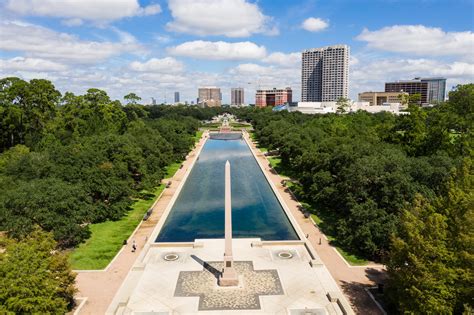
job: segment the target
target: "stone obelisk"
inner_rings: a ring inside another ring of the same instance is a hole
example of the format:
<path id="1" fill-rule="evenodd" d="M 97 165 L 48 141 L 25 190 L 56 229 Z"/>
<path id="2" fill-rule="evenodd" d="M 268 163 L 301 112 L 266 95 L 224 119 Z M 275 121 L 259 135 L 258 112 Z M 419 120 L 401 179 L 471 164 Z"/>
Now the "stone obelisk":
<path id="1" fill-rule="evenodd" d="M 239 281 L 238 276 L 235 270 L 233 265 L 232 242 L 232 225 L 231 202 L 231 186 L 230 165 L 229 161 L 226 161 L 225 168 L 225 244 L 224 261 L 224 265 L 221 276 L 220 276 L 218 281 L 220 286 L 237 286 Z"/>

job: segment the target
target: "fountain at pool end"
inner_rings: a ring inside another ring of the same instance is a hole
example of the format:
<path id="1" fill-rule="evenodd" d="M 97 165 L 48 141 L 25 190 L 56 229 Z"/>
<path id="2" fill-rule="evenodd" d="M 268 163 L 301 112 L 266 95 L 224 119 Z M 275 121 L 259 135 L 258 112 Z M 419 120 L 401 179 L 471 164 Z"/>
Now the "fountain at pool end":
<path id="1" fill-rule="evenodd" d="M 224 261 L 224 265 L 222 273 L 219 278 L 218 284 L 221 286 L 237 286 L 239 282 L 237 274 L 233 266 L 232 243 L 232 230 L 231 197 L 231 187 L 230 166 L 230 162 L 226 160 L 225 169 L 225 244 Z"/>

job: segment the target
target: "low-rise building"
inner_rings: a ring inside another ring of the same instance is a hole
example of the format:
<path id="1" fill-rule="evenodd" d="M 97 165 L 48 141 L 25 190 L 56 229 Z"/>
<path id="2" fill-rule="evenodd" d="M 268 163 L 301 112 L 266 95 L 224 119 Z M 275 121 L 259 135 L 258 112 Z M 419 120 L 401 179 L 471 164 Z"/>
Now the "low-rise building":
<path id="1" fill-rule="evenodd" d="M 420 104 L 422 105 L 433 104 L 437 104 L 445 100 L 446 88 L 446 78 L 415 78 L 412 80 L 405 80 L 385 83 L 385 92 L 406 92 L 410 94 L 410 95 L 419 94 L 421 95 Z"/>
<path id="2" fill-rule="evenodd" d="M 260 89 L 256 91 L 256 101 L 255 105 L 258 107 L 275 106 L 282 105 L 286 103 L 292 103 L 292 89 L 289 87 L 287 87 L 283 89 L 275 89 L 277 88 L 269 89 Z"/>
<path id="3" fill-rule="evenodd" d="M 286 108 L 288 111 L 293 112 L 298 111 L 307 114 L 319 114 L 338 113 L 338 106 L 337 102 L 300 102 L 289 104 Z M 361 101 L 357 102 L 350 101 L 350 106 L 346 110 L 346 112 L 356 112 L 360 110 L 366 111 L 370 113 L 386 112 L 390 112 L 396 115 L 401 114 L 400 109 L 400 103 L 387 103 L 379 105 L 372 105 L 368 102 Z"/>
<path id="4" fill-rule="evenodd" d="M 408 92 L 363 92 L 358 94 L 358 101 L 361 102 L 369 102 L 370 107 L 371 106 L 382 105 L 386 103 L 401 103 L 401 95 L 405 95 L 408 96 Z"/>

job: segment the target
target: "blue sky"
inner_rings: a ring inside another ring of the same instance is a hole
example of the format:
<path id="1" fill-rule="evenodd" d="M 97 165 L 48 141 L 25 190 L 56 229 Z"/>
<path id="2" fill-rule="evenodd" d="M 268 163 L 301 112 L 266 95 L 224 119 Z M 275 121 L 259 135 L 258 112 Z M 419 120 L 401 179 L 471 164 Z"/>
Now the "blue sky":
<path id="1" fill-rule="evenodd" d="M 198 86 L 221 86 L 224 102 L 229 102 L 231 87 L 245 87 L 247 103 L 254 103 L 254 92 L 257 87 L 293 87 L 295 101 L 300 99 L 300 52 L 305 49 L 345 43 L 351 47 L 350 96 L 355 100 L 358 92 L 383 90 L 385 80 L 411 79 L 416 76 L 443 76 L 448 78 L 448 89 L 457 84 L 474 81 L 474 1 L 340 0 L 333 1 L 233 0 L 160 0 L 0 0 L 0 75 L 49 79 L 62 91 L 84 92 L 91 87 L 103 88 L 114 98 L 120 99 L 129 92 L 135 92 L 148 104 L 153 96 L 158 102 L 172 101 L 174 91 L 180 91 L 182 101 L 196 100 Z"/>

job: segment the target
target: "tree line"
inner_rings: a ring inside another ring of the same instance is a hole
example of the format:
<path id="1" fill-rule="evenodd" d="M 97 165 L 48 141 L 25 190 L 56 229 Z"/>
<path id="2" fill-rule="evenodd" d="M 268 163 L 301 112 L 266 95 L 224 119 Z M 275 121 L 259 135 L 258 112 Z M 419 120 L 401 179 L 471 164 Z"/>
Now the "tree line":
<path id="1" fill-rule="evenodd" d="M 209 119 L 216 114 L 211 110 L 138 105 L 136 98 L 127 97 L 128 104 L 124 105 L 119 101 L 111 99 L 104 90 L 91 88 L 84 95 L 76 95 L 67 91 L 63 96 L 50 81 L 39 79 L 27 81 L 9 76 L 0 80 L 0 277 L 6 281 L 0 290 L 0 312 L 31 313 L 63 313 L 73 305 L 74 279 L 62 250 L 74 247 L 90 237 L 89 224 L 119 219 L 127 213 L 134 198 L 159 185 L 165 174 L 165 166 L 183 159 L 194 145 L 196 133 L 202 119 Z M 51 279 L 52 273 L 58 273 L 57 278 Z"/>
<path id="2" fill-rule="evenodd" d="M 292 188 L 298 197 L 311 205 L 315 212 L 323 221 L 320 228 L 336 238 L 336 245 L 369 259 L 384 262 L 388 267 L 390 279 L 387 285 L 387 302 L 395 312 L 421 314 L 435 313 L 440 314 L 461 313 L 473 305 L 474 217 L 472 160 L 474 109 L 474 83 L 458 87 L 449 93 L 449 101 L 433 108 L 424 109 L 413 103 L 409 105 L 408 114 L 397 116 L 387 113 L 370 114 L 362 111 L 351 114 L 306 115 L 298 113 L 247 110 L 236 114 L 252 123 L 256 138 L 261 146 L 277 151 L 281 159 L 280 168 L 298 182 Z"/>

